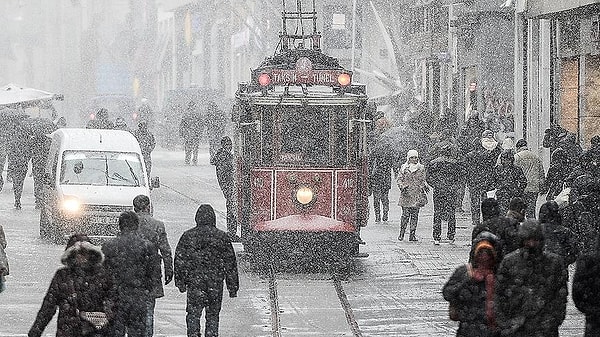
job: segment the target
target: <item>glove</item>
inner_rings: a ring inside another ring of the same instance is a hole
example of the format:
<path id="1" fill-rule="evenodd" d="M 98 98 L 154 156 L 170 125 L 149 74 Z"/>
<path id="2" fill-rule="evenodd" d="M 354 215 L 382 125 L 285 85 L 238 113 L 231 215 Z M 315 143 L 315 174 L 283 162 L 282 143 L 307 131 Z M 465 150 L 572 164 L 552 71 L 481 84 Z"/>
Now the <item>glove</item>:
<path id="1" fill-rule="evenodd" d="M 229 297 L 232 298 L 233 298 L 237 297 L 237 293 L 236 291 L 233 291 L 229 292 Z"/>
<path id="2" fill-rule="evenodd" d="M 171 270 L 166 270 L 165 273 L 165 285 L 167 285 L 172 281 L 173 277 L 173 271 Z"/>

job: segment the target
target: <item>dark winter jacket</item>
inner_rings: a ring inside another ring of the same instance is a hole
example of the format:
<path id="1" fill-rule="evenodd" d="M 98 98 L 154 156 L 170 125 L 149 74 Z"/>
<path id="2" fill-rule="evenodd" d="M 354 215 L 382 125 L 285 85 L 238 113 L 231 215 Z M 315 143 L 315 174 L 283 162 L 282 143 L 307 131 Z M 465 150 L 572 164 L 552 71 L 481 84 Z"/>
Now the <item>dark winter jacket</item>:
<path id="1" fill-rule="evenodd" d="M 179 126 L 179 132 L 180 136 L 186 140 L 197 140 L 200 138 L 203 127 L 203 122 L 197 111 L 193 111 L 189 112 L 186 112 L 183 117 Z"/>
<path id="2" fill-rule="evenodd" d="M 510 200 L 514 197 L 520 197 L 522 196 L 527 185 L 527 180 L 521 168 L 514 165 L 501 165 L 496 168 L 494 174 L 494 187 L 497 189 L 496 194 L 497 199 Z"/>
<path id="3" fill-rule="evenodd" d="M 542 223 L 545 240 L 544 241 L 546 251 L 557 255 L 563 258 L 564 265 L 566 267 L 576 261 L 578 254 L 577 242 L 574 233 L 569 229 L 559 224 L 551 223 Z"/>
<path id="4" fill-rule="evenodd" d="M 461 175 L 461 171 L 460 166 L 455 159 L 451 159 L 443 156 L 432 160 L 426 170 L 426 182 L 432 187 L 434 191 L 433 193 L 439 196 L 447 196 L 454 195 L 458 189 L 457 185 Z"/>
<path id="5" fill-rule="evenodd" d="M 456 311 L 457 315 L 456 319 L 460 322 L 456 336 L 461 337 L 484 337 L 499 336 L 497 329 L 490 325 L 486 312 L 486 302 L 487 298 L 486 281 L 485 279 L 480 280 L 474 276 L 473 269 L 478 267 L 475 265 L 467 264 L 458 267 L 444 286 L 442 290 L 443 296 Z M 499 251 L 498 243 L 498 238 L 488 232 L 482 232 L 473 242 L 470 254 L 470 261 L 473 261 L 474 250 L 478 243 L 484 239 L 490 242 L 496 251 Z"/>
<path id="6" fill-rule="evenodd" d="M 180 290 L 191 289 L 207 291 L 211 289 L 222 289 L 224 279 L 229 293 L 237 293 L 239 286 L 239 282 L 235 252 L 227 233 L 218 229 L 214 224 L 200 224 L 184 232 L 179 241 L 176 248 L 174 262 L 175 284 Z"/>
<path id="7" fill-rule="evenodd" d="M 372 154 L 371 159 L 369 170 L 369 184 L 372 191 L 388 191 L 391 189 L 391 185 L 393 172 L 393 162 L 391 157 L 386 155 L 378 154 Z"/>
<path id="8" fill-rule="evenodd" d="M 494 190 L 493 181 L 495 166 L 498 158 L 501 153 L 501 148 L 498 146 L 491 151 L 479 146 L 478 148 L 468 153 L 465 157 L 464 162 L 468 186 L 487 191 Z"/>
<path id="9" fill-rule="evenodd" d="M 106 334 L 96 334 L 90 333 L 94 328 L 83 322 L 76 314 L 76 308 L 82 311 L 101 311 L 106 313 L 111 321 L 114 316 L 114 307 L 117 300 L 116 288 L 112 277 L 102 266 L 103 256 L 99 248 L 87 242 L 81 242 L 75 244 L 64 252 L 61 260 L 65 266 L 56 272 L 49 287 L 35 321 L 28 334 L 29 337 L 37 337 L 41 336 L 45 328 L 52 319 L 57 309 L 59 308 L 56 337 L 110 336 L 110 326 L 106 328 Z M 88 251 L 90 257 L 88 265 L 81 265 L 74 259 L 75 254 L 80 251 Z"/>
<path id="10" fill-rule="evenodd" d="M 107 269 L 114 277 L 120 296 L 125 297 L 137 297 L 148 298 L 154 289 L 154 282 L 156 275 L 160 275 L 160 265 L 156 247 L 152 243 L 138 235 L 136 232 L 121 232 L 117 237 L 103 244 L 102 249 L 105 256 L 105 260 L 104 264 Z"/>
<path id="11" fill-rule="evenodd" d="M 161 271 L 161 258 L 163 265 L 165 274 L 165 278 L 171 278 L 173 274 L 173 261 L 171 249 L 168 240 L 165 226 L 163 222 L 153 218 L 150 213 L 143 211 L 137 212 L 139 219 L 139 227 L 138 231 L 143 238 L 151 242 L 157 250 L 156 258 L 157 258 L 155 270 L 159 273 L 153 277 L 153 290 L 151 294 L 156 298 L 159 298 L 164 296 L 163 284 L 160 271 Z"/>
<path id="12" fill-rule="evenodd" d="M 552 200 L 562 191 L 564 183 L 569 175 L 573 170 L 573 163 L 569 159 L 563 149 L 559 148 L 553 152 L 551 156 L 549 170 L 548 168 L 547 176 L 541 191 L 542 194 L 547 193 L 546 200 Z"/>
<path id="13" fill-rule="evenodd" d="M 133 134 L 137 140 L 140 146 L 141 152 L 144 158 L 150 157 L 151 153 L 154 149 L 156 145 L 155 137 L 152 133 L 147 130 L 141 130 L 139 129 L 135 131 L 134 130 Z"/>
<path id="14" fill-rule="evenodd" d="M 585 337 L 591 337 L 600 336 L 600 252 L 597 250 L 596 252 L 589 254 L 582 255 L 577 259 L 575 273 L 573 278 L 572 291 L 572 295 L 573 301 L 578 310 L 585 314 L 586 320 L 586 324 Z"/>
<path id="15" fill-rule="evenodd" d="M 224 194 L 227 190 L 229 193 L 233 192 L 234 184 L 234 177 L 233 156 L 231 152 L 224 149 L 225 148 L 221 148 L 214 154 L 213 162 L 216 167 L 216 174 L 219 185 Z"/>
<path id="16" fill-rule="evenodd" d="M 522 246 L 517 250 L 505 256 L 501 263 L 497 273 L 496 303 L 498 324 L 503 336 L 522 337 L 543 337 L 558 336 L 558 328 L 565 318 L 568 289 L 567 284 L 568 273 L 562 262 L 562 258 L 552 253 L 546 253 L 541 250 L 534 254 Z"/>

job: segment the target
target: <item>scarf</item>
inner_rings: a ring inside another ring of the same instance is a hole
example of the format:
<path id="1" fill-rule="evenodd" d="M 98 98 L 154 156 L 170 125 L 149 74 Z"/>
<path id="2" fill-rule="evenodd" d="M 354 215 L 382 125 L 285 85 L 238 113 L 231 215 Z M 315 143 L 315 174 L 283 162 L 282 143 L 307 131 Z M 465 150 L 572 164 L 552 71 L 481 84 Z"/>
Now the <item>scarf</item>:
<path id="1" fill-rule="evenodd" d="M 495 277 L 493 267 L 491 264 L 487 263 L 480 266 L 474 267 L 470 264 L 467 265 L 468 269 L 468 273 L 470 277 L 474 280 L 478 282 L 485 282 L 486 295 L 485 306 L 485 313 L 488 325 L 492 329 L 496 329 L 496 323 L 494 305 Z"/>
<path id="2" fill-rule="evenodd" d="M 498 143 L 498 142 L 491 138 L 482 138 L 481 141 L 482 146 L 487 150 L 490 151 L 494 150 L 497 147 Z"/>

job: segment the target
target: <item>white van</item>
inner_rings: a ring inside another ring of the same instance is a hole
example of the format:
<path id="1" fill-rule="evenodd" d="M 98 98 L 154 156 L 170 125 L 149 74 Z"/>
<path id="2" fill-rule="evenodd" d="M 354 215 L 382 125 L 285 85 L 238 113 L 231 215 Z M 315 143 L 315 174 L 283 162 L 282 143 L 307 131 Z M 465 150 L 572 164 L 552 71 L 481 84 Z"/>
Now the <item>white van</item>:
<path id="1" fill-rule="evenodd" d="M 52 139 L 44 177 L 43 200 L 40 216 L 40 234 L 43 239 L 55 242 L 60 242 L 73 233 L 85 233 L 90 237 L 104 238 L 114 236 L 118 231 L 118 218 L 121 212 L 133 209 L 132 202 L 135 196 L 142 194 L 150 196 L 150 189 L 159 186 L 158 178 L 154 178 L 151 186 L 139 145 L 135 137 L 128 131 L 92 129 L 62 128 L 49 135 Z"/>

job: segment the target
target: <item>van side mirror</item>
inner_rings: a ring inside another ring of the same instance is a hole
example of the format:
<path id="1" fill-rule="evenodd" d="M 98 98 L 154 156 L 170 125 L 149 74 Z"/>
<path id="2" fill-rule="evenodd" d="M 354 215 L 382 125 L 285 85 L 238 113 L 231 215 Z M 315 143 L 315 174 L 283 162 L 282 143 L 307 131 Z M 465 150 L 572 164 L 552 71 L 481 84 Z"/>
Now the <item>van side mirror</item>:
<path id="1" fill-rule="evenodd" d="M 160 186 L 160 181 L 159 177 L 151 177 L 151 179 L 150 184 L 151 188 L 159 188 Z"/>

